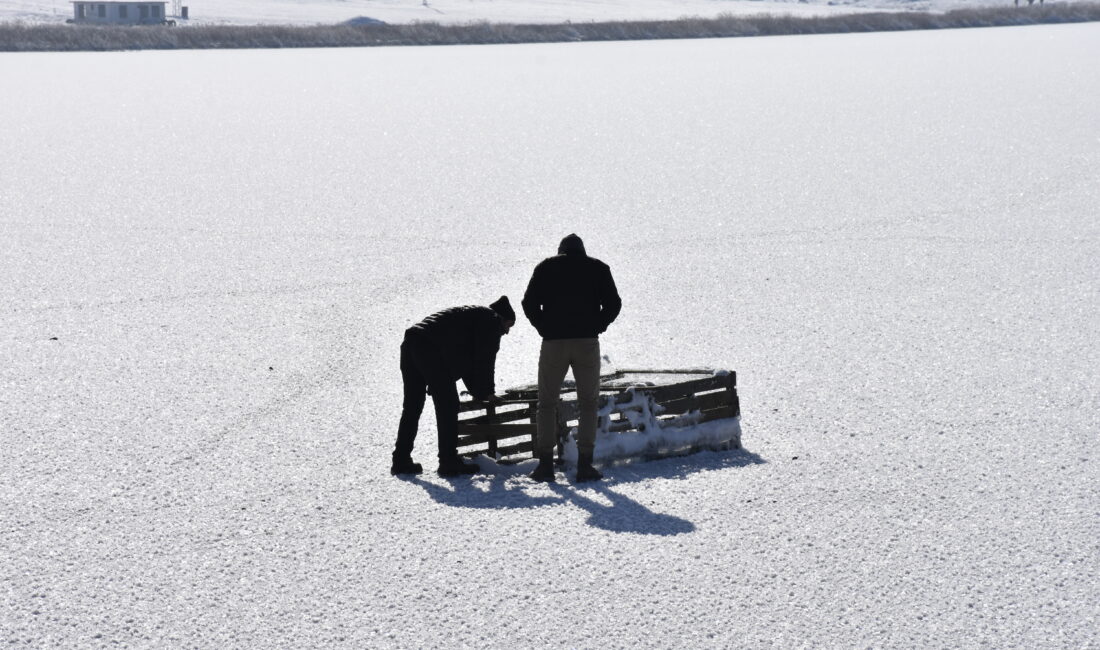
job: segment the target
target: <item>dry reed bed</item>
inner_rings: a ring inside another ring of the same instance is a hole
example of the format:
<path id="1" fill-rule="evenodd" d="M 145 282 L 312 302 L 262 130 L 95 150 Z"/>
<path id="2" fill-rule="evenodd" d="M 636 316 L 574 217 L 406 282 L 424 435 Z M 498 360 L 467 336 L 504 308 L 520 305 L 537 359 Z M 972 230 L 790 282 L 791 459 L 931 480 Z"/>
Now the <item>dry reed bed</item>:
<path id="1" fill-rule="evenodd" d="M 708 38 L 942 29 L 1084 22 L 1100 20 L 1100 2 L 1084 2 L 1016 7 L 955 10 L 946 13 L 886 12 L 817 17 L 798 17 L 774 15 L 736 16 L 728 14 L 713 18 L 687 18 L 663 21 L 625 21 L 557 24 L 503 24 L 483 22 L 460 25 L 446 25 L 424 22 L 402 25 L 376 24 L 346 24 L 307 26 L 103 26 L 55 24 L 0 23 L 0 51 L 91 51 L 172 49 L 343 47 L 474 44 Z"/>

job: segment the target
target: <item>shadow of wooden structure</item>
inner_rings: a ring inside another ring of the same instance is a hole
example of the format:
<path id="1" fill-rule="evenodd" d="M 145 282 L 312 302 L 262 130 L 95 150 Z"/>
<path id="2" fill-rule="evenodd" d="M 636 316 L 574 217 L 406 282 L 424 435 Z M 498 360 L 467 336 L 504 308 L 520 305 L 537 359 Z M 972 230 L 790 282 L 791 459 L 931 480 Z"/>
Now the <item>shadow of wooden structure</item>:
<path id="1" fill-rule="evenodd" d="M 601 439 L 619 435 L 641 439 L 645 445 L 634 444 L 634 455 L 647 458 L 686 454 L 705 449 L 740 449 L 740 425 L 726 429 L 732 433 L 697 441 L 691 439 L 692 426 L 727 419 L 739 424 L 740 413 L 735 372 L 706 369 L 684 369 L 662 370 L 629 369 L 601 376 L 596 456 L 599 461 Z M 537 432 L 537 384 L 506 389 L 503 402 L 495 407 L 475 400 L 459 403 L 458 445 L 461 456 L 472 457 L 483 454 L 500 462 L 519 462 L 533 457 Z M 575 388 L 570 380 L 562 388 L 557 414 L 558 459 L 562 459 L 569 430 L 577 426 L 578 412 Z M 671 443 L 656 430 L 682 432 Z"/>

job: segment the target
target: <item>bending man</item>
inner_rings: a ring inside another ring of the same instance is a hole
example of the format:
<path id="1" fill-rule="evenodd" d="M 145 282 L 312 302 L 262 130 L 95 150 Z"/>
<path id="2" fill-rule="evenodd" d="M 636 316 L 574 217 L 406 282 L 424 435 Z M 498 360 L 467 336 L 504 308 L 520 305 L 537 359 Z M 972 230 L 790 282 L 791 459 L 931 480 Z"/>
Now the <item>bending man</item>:
<path id="1" fill-rule="evenodd" d="M 471 395 L 477 400 L 488 401 L 495 399 L 495 361 L 501 339 L 515 323 L 516 315 L 505 295 L 488 307 L 468 306 L 450 308 L 431 315 L 406 330 L 401 349 L 400 365 L 404 390 L 403 406 L 390 474 L 420 474 L 423 468 L 411 458 L 419 420 L 426 400 L 425 393 L 431 393 L 435 408 L 438 427 L 439 476 L 455 476 L 477 473 L 477 464 L 464 462 L 457 454 L 457 439 L 459 398 L 455 382 L 461 378 Z"/>

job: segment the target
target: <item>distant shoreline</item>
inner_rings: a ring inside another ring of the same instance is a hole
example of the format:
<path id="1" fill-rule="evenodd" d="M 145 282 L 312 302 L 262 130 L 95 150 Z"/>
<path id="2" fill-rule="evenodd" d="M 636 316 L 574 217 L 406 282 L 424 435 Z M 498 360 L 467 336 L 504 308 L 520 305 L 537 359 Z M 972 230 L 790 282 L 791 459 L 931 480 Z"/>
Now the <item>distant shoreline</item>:
<path id="1" fill-rule="evenodd" d="M 55 24 L 0 23 L 0 51 L 14 52 L 208 49 L 309 48 L 575 42 L 682 39 L 900 31 L 1072 23 L 1100 21 L 1100 2 L 1040 3 L 1029 6 L 954 10 L 946 13 L 908 12 L 885 12 L 806 17 L 767 14 L 743 16 L 729 14 L 712 18 L 684 18 L 675 20 L 540 24 L 476 23 L 457 25 L 430 23 L 396 24 L 345 24 L 314 26 L 107 26 Z"/>

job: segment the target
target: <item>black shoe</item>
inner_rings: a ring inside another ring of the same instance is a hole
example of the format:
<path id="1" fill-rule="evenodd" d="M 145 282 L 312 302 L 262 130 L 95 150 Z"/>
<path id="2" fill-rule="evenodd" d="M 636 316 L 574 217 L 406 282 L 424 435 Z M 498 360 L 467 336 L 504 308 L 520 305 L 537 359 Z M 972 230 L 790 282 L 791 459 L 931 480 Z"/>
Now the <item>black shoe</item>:
<path id="1" fill-rule="evenodd" d="M 480 468 L 477 464 L 467 462 L 458 457 L 451 458 L 441 458 L 437 472 L 438 475 L 444 477 L 452 477 L 475 474 L 479 472 Z"/>
<path id="2" fill-rule="evenodd" d="M 598 481 L 603 479 L 602 473 L 600 472 L 591 465 L 585 466 L 578 465 L 576 477 L 576 481 L 581 482 Z"/>
<path id="3" fill-rule="evenodd" d="M 579 453 L 576 477 L 576 481 L 580 482 L 597 481 L 603 479 L 603 475 L 592 465 L 593 452 Z"/>
<path id="4" fill-rule="evenodd" d="M 410 457 L 399 459 L 394 459 L 390 469 L 391 475 L 404 475 L 408 474 L 417 475 L 421 474 L 423 470 L 421 464 L 413 462 Z"/>
<path id="5" fill-rule="evenodd" d="M 553 455 L 539 456 L 539 464 L 533 472 L 528 476 L 533 480 L 537 482 L 555 483 L 556 479 L 554 470 Z"/>

